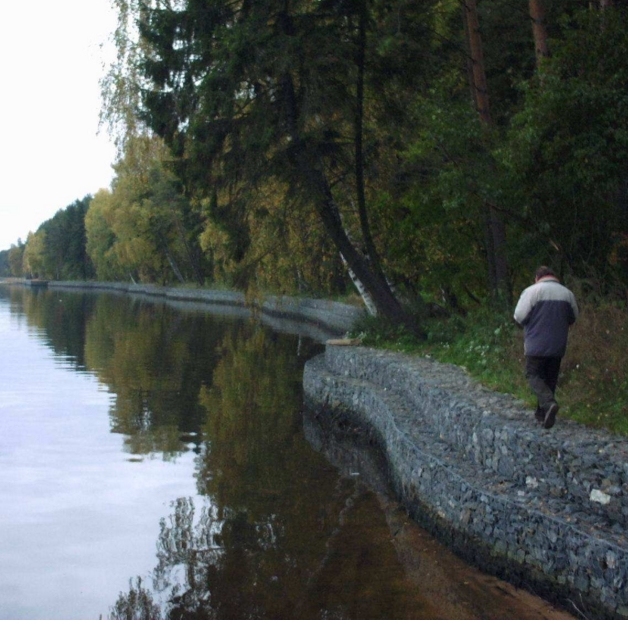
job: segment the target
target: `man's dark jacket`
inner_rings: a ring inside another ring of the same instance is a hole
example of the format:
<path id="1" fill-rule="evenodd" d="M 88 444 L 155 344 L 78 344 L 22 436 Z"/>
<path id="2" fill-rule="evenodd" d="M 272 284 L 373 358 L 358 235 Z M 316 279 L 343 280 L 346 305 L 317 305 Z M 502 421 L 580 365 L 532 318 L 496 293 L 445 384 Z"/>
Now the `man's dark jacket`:
<path id="1" fill-rule="evenodd" d="M 526 356 L 545 357 L 563 357 L 566 349 L 569 326 L 575 322 L 579 313 L 576 301 L 572 292 L 564 286 L 554 277 L 545 277 L 523 291 L 515 310 L 514 315 L 515 321 L 524 327 L 524 347 Z"/>

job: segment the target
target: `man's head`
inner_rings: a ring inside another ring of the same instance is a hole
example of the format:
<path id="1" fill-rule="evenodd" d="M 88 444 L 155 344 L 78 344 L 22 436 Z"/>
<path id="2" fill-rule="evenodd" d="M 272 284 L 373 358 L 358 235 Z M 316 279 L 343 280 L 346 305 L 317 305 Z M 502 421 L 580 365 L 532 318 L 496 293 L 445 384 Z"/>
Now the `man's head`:
<path id="1" fill-rule="evenodd" d="M 537 282 L 543 278 L 548 277 L 556 277 L 555 272 L 550 268 L 546 266 L 539 266 L 535 272 L 535 282 Z"/>

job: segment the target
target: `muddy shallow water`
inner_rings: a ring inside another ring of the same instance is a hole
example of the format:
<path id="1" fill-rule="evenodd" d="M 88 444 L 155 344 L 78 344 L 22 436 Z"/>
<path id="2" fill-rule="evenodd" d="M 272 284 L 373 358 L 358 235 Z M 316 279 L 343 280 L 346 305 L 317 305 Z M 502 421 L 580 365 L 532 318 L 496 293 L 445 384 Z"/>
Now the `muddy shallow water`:
<path id="1" fill-rule="evenodd" d="M 373 444 L 369 433 L 355 421 L 330 423 L 330 419 L 306 410 L 304 421 L 304 433 L 313 448 L 322 452 L 332 465 L 338 469 L 341 475 L 356 479 L 363 497 L 373 498 L 383 515 L 390 541 L 395 549 L 395 562 L 403 567 L 408 594 L 421 596 L 424 602 L 422 619 L 574 619 L 573 615 L 552 605 L 534 594 L 479 571 L 442 546 L 438 541 L 409 517 L 404 507 L 399 504 L 389 488 L 386 463 L 380 451 Z"/>

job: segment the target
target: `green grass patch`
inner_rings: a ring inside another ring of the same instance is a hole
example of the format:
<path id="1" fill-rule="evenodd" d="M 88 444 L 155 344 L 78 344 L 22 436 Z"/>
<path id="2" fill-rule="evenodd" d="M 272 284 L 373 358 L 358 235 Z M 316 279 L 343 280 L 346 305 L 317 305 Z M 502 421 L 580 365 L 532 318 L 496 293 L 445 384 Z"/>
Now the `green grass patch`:
<path id="1" fill-rule="evenodd" d="M 464 317 L 454 316 L 444 319 L 430 320 L 426 323 L 427 341 L 420 342 L 404 329 L 375 318 L 364 320 L 353 334 L 361 336 L 365 345 L 407 353 L 455 364 L 464 368 L 468 374 L 490 389 L 510 394 L 524 401 L 533 410 L 537 402 L 529 388 L 524 374 L 523 331 L 515 326 L 511 313 L 500 313 L 486 309 L 479 309 Z M 624 435 L 628 434 L 628 332 L 628 315 L 624 307 L 612 304 L 594 305 L 584 303 L 581 309 L 581 316 L 571 331 L 567 353 L 563 361 L 556 395 L 561 408 L 560 417 L 571 419 L 590 426 L 607 429 L 611 432 Z"/>

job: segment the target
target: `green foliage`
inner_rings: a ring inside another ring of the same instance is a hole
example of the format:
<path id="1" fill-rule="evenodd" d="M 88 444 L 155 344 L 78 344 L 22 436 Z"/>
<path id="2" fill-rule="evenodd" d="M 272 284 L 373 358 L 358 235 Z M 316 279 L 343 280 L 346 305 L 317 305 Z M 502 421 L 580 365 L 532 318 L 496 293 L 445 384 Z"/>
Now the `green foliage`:
<path id="1" fill-rule="evenodd" d="M 624 253 L 617 254 L 628 228 L 628 214 L 626 210 L 626 158 L 628 154 L 628 68 L 625 61 L 628 53 L 628 9 L 616 7 L 604 12 L 583 10 L 570 17 L 561 39 L 553 42 L 553 56 L 544 63 L 542 74 L 525 87 L 525 107 L 515 116 L 509 136 L 500 156 L 519 192 L 518 197 L 523 214 L 538 225 L 555 247 L 554 256 L 559 264 L 581 276 L 593 271 L 612 279 L 613 270 L 624 278 L 628 276 Z"/>
<path id="2" fill-rule="evenodd" d="M 0 252 L 0 276 L 7 277 L 11 276 L 10 257 L 9 259 L 10 250 L 4 250 Z"/>
<path id="3" fill-rule="evenodd" d="M 18 240 L 18 244 L 10 247 L 8 256 L 10 269 L 10 275 L 14 277 L 19 277 L 23 276 L 24 267 L 23 266 L 23 261 L 25 245 L 21 240 Z"/>
<path id="4" fill-rule="evenodd" d="M 350 333 L 352 337 L 361 339 L 364 345 L 375 347 L 384 347 L 395 350 L 402 351 L 414 351 L 420 343 L 417 342 L 417 338 L 402 325 L 396 325 L 386 318 L 378 317 L 363 317 L 356 324 Z"/>
<path id="5" fill-rule="evenodd" d="M 375 170 L 381 123 L 398 126 L 417 83 L 420 68 L 427 66 L 429 10 L 415 3 L 398 2 L 394 8 L 384 3 L 356 2 L 293 2 L 282 7 L 274 3 L 187 2 L 171 7 L 146 8 L 140 15 L 139 28 L 145 50 L 139 62 L 147 85 L 142 94 L 141 118 L 168 144 L 177 160 L 173 163 L 189 194 L 204 205 L 209 223 L 203 235 L 205 250 L 212 251 L 218 241 L 220 261 L 230 274 L 249 254 L 258 231 L 251 230 L 250 212 L 257 211 L 257 224 L 263 233 L 262 212 L 272 221 L 286 207 L 311 228 L 313 217 L 385 315 L 403 318 L 401 307 L 386 285 L 370 227 L 368 176 Z M 275 206 L 262 208 L 257 203 L 271 187 Z"/>
<path id="6" fill-rule="evenodd" d="M 37 278 L 42 278 L 46 277 L 46 258 L 45 254 L 46 250 L 46 234 L 43 229 L 39 229 L 37 233 L 29 233 L 26 244 L 23 257 L 23 270 L 27 276 Z"/>
<path id="7" fill-rule="evenodd" d="M 416 126 L 414 140 L 404 154 L 408 180 L 396 188 L 396 196 L 383 198 L 389 212 L 397 217 L 390 222 L 388 256 L 403 275 L 412 276 L 412 267 L 423 289 L 430 293 L 438 293 L 444 286 L 464 299 L 469 292 L 485 297 L 487 288 L 485 277 L 486 253 L 484 235 L 485 201 L 497 202 L 501 197 L 502 183 L 489 150 L 495 142 L 465 101 L 456 103 L 462 90 L 467 95 L 468 87 L 445 80 L 414 104 Z"/>
<path id="8" fill-rule="evenodd" d="M 628 10 L 621 6 L 609 7 L 604 13 L 593 9 L 586 3 L 553 3 L 549 10 L 552 55 L 537 74 L 533 74 L 533 48 L 527 16 L 527 4 L 495 1 L 481 3 L 481 21 L 491 105 L 498 123 L 492 129 L 482 125 L 471 107 L 461 47 L 443 45 L 439 49 L 438 72 L 425 75 L 426 87 L 417 93 L 412 103 L 414 125 L 402 159 L 397 162 L 394 187 L 379 190 L 378 217 L 386 238 L 387 261 L 402 278 L 420 279 L 422 290 L 434 294 L 445 291 L 453 294 L 465 309 L 488 297 L 486 270 L 488 254 L 485 235 L 487 206 L 494 209 L 506 225 L 508 236 L 507 256 L 514 286 L 520 285 L 533 267 L 544 262 L 581 276 L 593 273 L 612 288 L 619 281 L 626 283 L 627 270 L 626 153 L 626 24 Z M 460 26 L 444 18 L 443 10 L 439 24 L 440 36 L 455 39 Z"/>
<path id="9" fill-rule="evenodd" d="M 166 151 L 159 140 L 142 137 L 127 141 L 125 155 L 115 166 L 116 176 L 112 184 L 112 191 L 102 190 L 95 197 L 86 219 L 87 248 L 96 268 L 97 276 L 103 280 L 127 280 L 131 278 L 147 282 L 169 283 L 177 280 L 182 283 L 196 278 L 199 283 L 201 272 L 195 253 L 199 246 L 193 226 L 193 211 L 180 190 L 180 183 L 165 167 Z"/>
<path id="10" fill-rule="evenodd" d="M 413 302 L 425 297 L 442 302 L 451 312 L 462 313 L 496 297 L 490 274 L 492 255 L 489 218 L 496 215 L 505 224 L 509 296 L 526 284 L 533 267 L 545 262 L 561 272 L 596 282 L 602 294 L 620 293 L 628 282 L 628 64 L 628 7 L 621 1 L 604 8 L 587 0 L 556 0 L 544 3 L 551 56 L 537 65 L 527 0 L 482 0 L 478 9 L 493 125 L 480 120 L 470 96 L 467 45 L 458 1 L 300 0 L 283 5 L 268 1 L 182 0 L 175 2 L 114 0 L 120 18 L 114 38 L 120 53 L 103 82 L 103 118 L 118 130 L 120 156 L 111 190 L 97 193 L 86 219 L 87 243 L 80 215 L 85 206 L 68 207 L 34 233 L 27 246 L 10 250 L 7 259 L 13 274 L 31 273 L 49 277 L 88 277 L 168 283 L 213 281 L 243 289 L 330 294 L 346 293 L 349 282 L 343 258 L 371 292 L 388 293 L 384 277 Z"/>
<path id="11" fill-rule="evenodd" d="M 161 160 L 174 170 L 189 207 L 181 221 L 197 274 L 237 287 L 292 291 L 335 292 L 347 290 L 342 267 L 334 257 L 345 234 L 344 252 L 357 252 L 376 274 L 380 269 L 412 299 L 424 294 L 443 299 L 452 311 L 463 311 L 495 297 L 491 276 L 492 250 L 489 218 L 496 215 L 505 226 L 508 279 L 513 294 L 536 264 L 547 263 L 582 278 L 594 274 L 609 290 L 628 281 L 628 198 L 625 168 L 628 127 L 626 120 L 627 9 L 623 1 L 604 8 L 584 0 L 559 0 L 544 3 L 551 56 L 537 67 L 527 0 L 483 0 L 478 7 L 492 125 L 481 122 L 470 97 L 468 55 L 459 3 L 450 0 L 381 2 L 377 0 L 276 3 L 234 3 L 221 0 L 184 0 L 172 3 L 115 0 L 120 15 L 115 37 L 120 54 L 103 84 L 106 120 L 126 125 L 121 144 L 128 151 L 143 124 L 162 137 L 172 152 Z M 124 265 L 123 276 L 170 280 L 154 261 L 164 256 L 145 231 L 163 223 L 159 208 L 146 202 L 143 216 L 130 209 L 124 236 L 143 260 L 121 251 L 111 254 Z"/>
<path id="12" fill-rule="evenodd" d="M 86 279 L 94 276 L 93 266 L 86 250 L 85 217 L 91 201 L 91 195 L 81 200 L 77 200 L 65 209 L 60 210 L 50 219 L 41 224 L 37 231 L 29 235 L 23 251 L 22 266 L 16 276 L 22 275 L 59 280 Z"/>
<path id="13" fill-rule="evenodd" d="M 431 328 L 431 343 L 421 349 L 422 354 L 443 361 L 453 363 L 462 367 L 470 374 L 493 389 L 514 394 L 529 400 L 531 396 L 523 373 L 522 348 L 523 344 L 521 332 L 515 326 L 511 314 L 498 312 L 491 308 L 479 308 L 464 318 L 455 317 L 445 322 L 436 322 Z"/>

